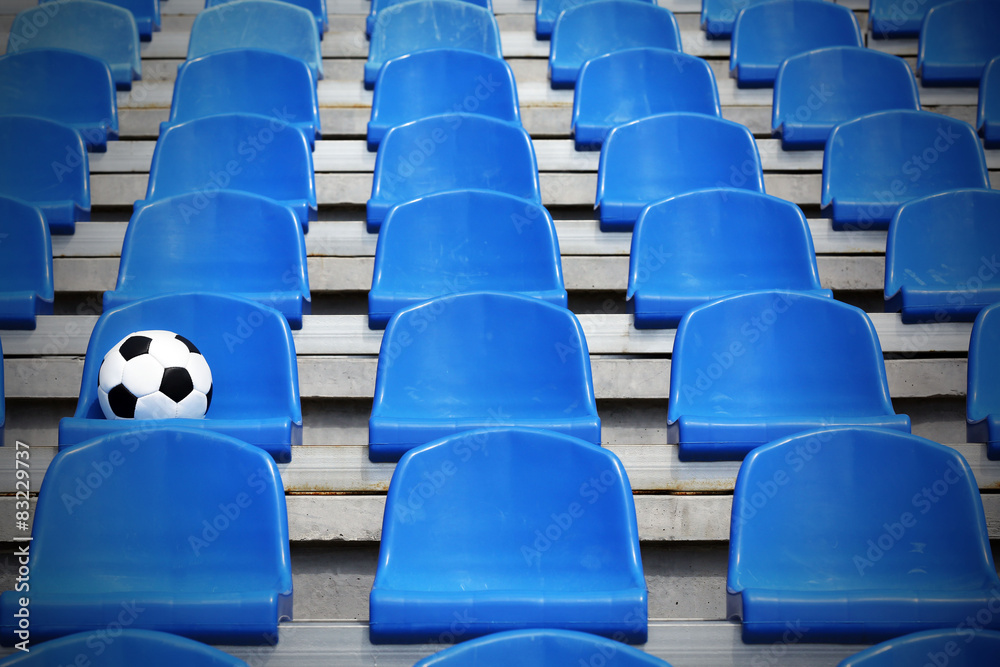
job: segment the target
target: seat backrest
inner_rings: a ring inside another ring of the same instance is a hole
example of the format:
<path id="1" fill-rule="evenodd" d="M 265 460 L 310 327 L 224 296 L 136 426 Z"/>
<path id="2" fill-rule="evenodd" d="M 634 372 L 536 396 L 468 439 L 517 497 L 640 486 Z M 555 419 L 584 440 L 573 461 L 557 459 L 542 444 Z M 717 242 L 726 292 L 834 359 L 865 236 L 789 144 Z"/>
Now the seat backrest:
<path id="1" fill-rule="evenodd" d="M 769 0 L 701 0 L 700 27 L 705 31 L 707 39 L 730 39 L 736 18 L 742 9 L 752 4 L 756 4 Z"/>
<path id="2" fill-rule="evenodd" d="M 837 667 L 895 667 L 899 665 L 927 664 L 928 659 L 943 661 L 951 667 L 977 667 L 990 664 L 1000 653 L 1000 632 L 982 628 L 973 632 L 970 628 L 962 627 L 917 632 L 877 644 L 842 661 Z"/>
<path id="3" fill-rule="evenodd" d="M 307 62 L 315 80 L 323 79 L 323 66 L 318 33 L 314 14 L 308 10 L 288 2 L 277 0 L 240 0 L 236 2 L 229 2 L 203 10 L 196 17 L 191 30 L 187 58 L 193 59 L 213 52 L 236 48 L 257 48 L 274 50 Z"/>
<path id="4" fill-rule="evenodd" d="M 702 295 L 761 289 L 821 290 L 812 238 L 804 215 L 796 204 L 768 195 L 734 188 L 717 188 L 686 193 L 649 205 L 639 217 L 632 236 L 627 299 L 641 292 L 681 298 L 693 294 Z"/>
<path id="5" fill-rule="evenodd" d="M 1000 305 L 995 304 L 981 310 L 973 326 L 968 355 L 967 398 L 967 418 L 969 422 L 981 422 L 991 415 L 1000 415 L 1000 381 L 997 376 L 997 370 L 1000 366 Z"/>
<path id="6" fill-rule="evenodd" d="M 682 52 L 681 38 L 676 18 L 670 11 L 654 4 L 632 0 L 595 0 L 566 9 L 560 14 L 553 31 L 549 59 L 549 72 L 553 87 L 573 88 L 580 68 L 587 60 L 619 50 L 637 47 L 653 47 Z"/>
<path id="7" fill-rule="evenodd" d="M 983 71 L 979 87 L 977 115 L 977 131 L 983 137 L 985 148 L 1000 148 L 1000 54 L 987 64 Z"/>
<path id="8" fill-rule="evenodd" d="M 771 0 L 749 5 L 738 14 L 733 30 L 730 54 L 730 73 L 740 87 L 765 87 L 773 85 L 778 68 L 785 59 L 805 51 L 832 46 L 864 46 L 858 23 L 852 11 L 846 7 L 822 0 Z"/>
<path id="9" fill-rule="evenodd" d="M 778 71 L 773 94 L 772 133 L 781 137 L 785 147 L 822 149 L 830 132 L 839 123 L 879 111 L 894 109 L 920 110 L 919 96 L 915 78 L 908 64 L 900 57 L 861 47 L 828 47 L 791 56 L 782 63 Z"/>
<path id="10" fill-rule="evenodd" d="M 152 33 L 161 29 L 161 18 L 159 0 L 101 0 L 125 9 L 131 12 L 136 22 L 141 41 L 151 41 Z M 39 4 L 60 0 L 39 0 Z"/>
<path id="11" fill-rule="evenodd" d="M 398 205 L 391 210 L 379 232 L 372 284 L 372 296 L 414 302 L 452 293 L 483 290 L 522 293 L 541 297 L 564 308 L 567 304 L 555 227 L 547 210 L 538 203 L 494 191 L 459 190 L 434 194 Z M 369 314 L 384 323 L 392 313 L 374 313 L 370 307 Z"/>
<path id="12" fill-rule="evenodd" d="M 522 667 L 543 667 L 554 664 L 578 664 L 589 665 L 591 660 L 600 655 L 599 664 L 611 667 L 671 667 L 668 663 L 654 656 L 616 641 L 588 633 L 565 630 L 547 629 L 534 629 L 493 633 L 484 637 L 464 642 L 431 655 L 416 663 L 413 667 L 456 667 L 474 664 L 478 667 L 502 667 L 514 662 Z"/>
<path id="13" fill-rule="evenodd" d="M 923 111 L 890 110 L 867 115 L 837 125 L 829 135 L 824 152 L 821 205 L 825 208 L 832 207 L 834 219 L 856 221 L 859 226 L 880 220 L 889 220 L 901 203 L 924 196 L 955 189 L 990 187 L 984 150 L 974 130 L 968 123 L 939 114 Z M 853 206 L 841 217 L 837 211 L 838 199 Z"/>
<path id="14" fill-rule="evenodd" d="M 613 127 L 648 116 L 671 112 L 696 112 L 722 117 L 714 73 L 705 60 L 674 51 L 656 48 L 636 48 L 617 51 L 587 61 L 581 68 L 575 88 L 572 121 L 577 148 L 599 146 L 607 132 Z"/>
<path id="15" fill-rule="evenodd" d="M 804 432 L 757 448 L 747 455 L 737 477 L 733 498 L 727 590 L 731 598 L 754 588 L 777 596 L 779 591 L 806 598 L 819 593 L 863 596 L 872 590 L 875 604 L 886 605 L 876 597 L 889 591 L 914 599 L 917 606 L 923 590 L 938 598 L 942 592 L 1000 585 L 991 555 L 982 501 L 976 480 L 966 460 L 953 449 L 919 437 L 885 429 L 847 428 Z"/>
<path id="16" fill-rule="evenodd" d="M 0 296 L 4 292 L 33 292 L 45 300 L 51 301 L 54 297 L 52 244 L 45 218 L 41 210 L 21 200 L 0 196 L 0 286 Z"/>
<path id="17" fill-rule="evenodd" d="M 994 252 L 1000 245 L 1000 190 L 978 190 L 953 190 L 910 201 L 899 208 L 890 226 L 887 239 L 884 296 L 887 301 L 905 287 L 918 290 L 938 290 L 952 292 L 947 308 L 959 308 L 969 303 L 981 302 L 983 288 L 1000 298 L 1000 281 Z"/>
<path id="18" fill-rule="evenodd" d="M 498 58 L 502 58 L 499 30 L 493 12 L 473 3 L 460 0 L 415 0 L 388 7 L 380 12 L 372 33 L 364 76 L 366 86 L 374 87 L 380 67 L 387 61 L 420 50 L 434 48 L 454 48 L 475 51 Z"/>
<path id="19" fill-rule="evenodd" d="M 611 451 L 570 436 L 537 429 L 501 428 L 468 431 L 410 450 L 397 464 L 390 484 L 383 521 L 378 570 L 373 588 L 438 591 L 529 591 L 573 589 L 581 585 L 591 591 L 595 580 L 603 582 L 602 591 L 644 586 L 632 491 L 622 464 Z M 445 478 L 430 496 L 415 508 L 414 493 L 433 473 Z M 548 526 L 570 512 L 571 529 L 562 527 L 560 538 L 536 544 Z"/>
<path id="20" fill-rule="evenodd" d="M 280 0 L 282 1 L 309 10 L 314 16 L 318 29 L 319 38 L 323 39 L 323 34 L 328 28 L 328 16 L 326 0 Z M 206 0 L 205 7 L 210 8 L 232 1 L 233 0 Z"/>
<path id="21" fill-rule="evenodd" d="M 276 416 L 291 417 L 295 423 L 301 423 L 296 354 L 289 324 L 279 312 L 265 305 L 230 295 L 206 293 L 176 293 L 142 299 L 103 313 L 94 328 L 88 345 L 75 418 L 105 419 L 98 398 L 98 374 L 105 354 L 126 336 L 137 331 L 152 330 L 172 331 L 185 337 L 199 349 L 212 370 L 213 394 L 207 417 L 223 419 L 250 419 Z"/>
<path id="22" fill-rule="evenodd" d="M 535 24 L 535 28 L 536 38 L 542 40 L 550 38 L 556 21 L 562 12 L 569 9 L 593 0 L 540 0 L 536 3 Z M 655 0 L 638 0 L 643 2 L 647 2 L 651 4 L 656 4 Z"/>
<path id="23" fill-rule="evenodd" d="M 763 174 L 756 142 L 745 126 L 723 119 L 697 113 L 671 113 L 647 117 L 614 128 L 607 136 L 602 146 L 599 164 L 596 204 L 601 208 L 601 220 L 635 220 L 643 207 L 658 200 L 700 189 L 719 187 L 734 187 L 764 193 Z"/>
<path id="24" fill-rule="evenodd" d="M 589 353 L 581 325 L 570 311 L 534 298 L 502 293 L 479 292 L 443 296 L 400 311 L 390 321 L 383 336 L 377 370 L 373 416 L 381 414 L 403 415 L 410 414 L 432 419 L 454 416 L 456 410 L 485 417 L 502 405 L 504 414 L 560 416 L 596 415 Z"/>
<path id="25" fill-rule="evenodd" d="M 270 589 L 290 597 L 292 588 L 284 488 L 276 464 L 265 451 L 231 437 L 200 430 L 180 428 L 157 428 L 105 435 L 59 453 L 50 464 L 38 498 L 32 533 L 31 567 L 40 591 L 67 595 L 91 593 L 222 591 L 257 591 Z M 214 540 L 205 540 L 205 522 L 211 527 L 219 514 L 229 521 L 224 531 L 214 527 Z M 241 493 L 245 501 L 236 506 Z"/>
<path id="26" fill-rule="evenodd" d="M 36 49 L 14 53 L 0 57 L 0 115 L 22 115 L 39 116 L 68 125 L 80 132 L 89 147 L 103 150 L 107 139 L 118 136 L 118 116 L 115 86 L 107 62 L 80 52 L 61 49 Z"/>
<path id="27" fill-rule="evenodd" d="M 378 16 L 381 11 L 387 8 L 411 0 L 372 0 L 370 12 L 366 19 L 366 34 L 370 37 L 372 34 L 376 24 L 379 20 Z M 493 11 L 491 0 L 461 0 L 483 8 L 492 13 Z"/>
<path id="28" fill-rule="evenodd" d="M 141 79 L 141 65 L 138 30 L 134 16 L 129 10 L 108 3 L 95 0 L 60 0 L 56 2 L 46 2 L 20 12 L 14 19 L 8 39 L 7 53 L 16 53 L 24 50 L 44 48 L 58 48 L 78 51 L 104 60 L 109 64 L 117 88 L 131 88 L 131 81 Z"/>
<path id="29" fill-rule="evenodd" d="M 464 112 L 485 115 L 516 124 L 521 123 L 516 85 L 510 66 L 502 59 L 475 51 L 449 48 L 435 48 L 404 55 L 387 61 L 380 70 L 374 94 L 368 132 L 369 148 L 375 148 L 390 128 L 425 117 L 447 113 Z"/>
<path id="30" fill-rule="evenodd" d="M 674 342 L 671 369 L 668 423 L 673 423 L 684 414 L 779 417 L 802 412 L 813 415 L 854 416 L 893 414 L 880 344 L 872 322 L 863 310 L 825 297 L 788 291 L 761 291 L 732 295 L 692 309 L 680 322 Z"/>
<path id="31" fill-rule="evenodd" d="M 874 38 L 918 37 L 926 14 L 930 9 L 949 0 L 924 0 L 917 2 L 901 2 L 897 0 L 869 0 L 869 31 Z"/>
<path id="32" fill-rule="evenodd" d="M 66 222 L 57 211 L 67 206 L 90 212 L 90 198 L 89 158 L 82 138 L 73 128 L 54 121 L 32 116 L 0 116 L 0 196 L 19 198 L 42 209 L 51 228 Z"/>
<path id="33" fill-rule="evenodd" d="M 320 122 L 316 88 L 316 84 L 307 64 L 299 58 L 266 49 L 242 48 L 215 52 L 186 61 L 179 66 L 171 106 L 170 123 L 178 123 L 205 116 L 234 113 L 249 113 L 283 118 L 303 130 L 310 144 L 319 136 Z"/>
<path id="34" fill-rule="evenodd" d="M 977 86 L 986 63 L 1000 54 L 1000 40 L 996 39 L 1000 31 L 1000 6 L 992 0 L 955 0 L 934 6 L 928 10 L 921 28 L 917 62 L 917 73 L 921 77 L 923 85 Z"/>

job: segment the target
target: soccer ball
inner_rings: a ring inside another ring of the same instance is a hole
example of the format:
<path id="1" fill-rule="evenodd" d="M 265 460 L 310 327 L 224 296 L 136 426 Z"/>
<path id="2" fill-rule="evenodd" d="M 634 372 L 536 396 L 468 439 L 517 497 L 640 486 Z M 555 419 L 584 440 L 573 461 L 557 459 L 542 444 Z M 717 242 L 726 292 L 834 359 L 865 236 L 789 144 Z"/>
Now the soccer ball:
<path id="1" fill-rule="evenodd" d="M 120 340 L 105 356 L 100 367 L 98 398 L 106 419 L 204 418 L 212 399 L 212 375 L 208 364 L 195 345 L 182 336 L 169 331 L 153 330 L 133 333 Z"/>

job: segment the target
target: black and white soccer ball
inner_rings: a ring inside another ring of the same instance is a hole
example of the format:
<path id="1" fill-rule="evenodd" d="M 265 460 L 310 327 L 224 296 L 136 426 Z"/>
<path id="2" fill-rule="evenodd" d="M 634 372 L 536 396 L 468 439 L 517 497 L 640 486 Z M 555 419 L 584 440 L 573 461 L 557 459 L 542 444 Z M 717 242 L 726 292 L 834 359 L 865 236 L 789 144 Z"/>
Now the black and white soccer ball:
<path id="1" fill-rule="evenodd" d="M 212 375 L 209 365 L 196 346 L 182 336 L 168 331 L 152 330 L 132 333 L 117 343 L 104 357 L 99 373 L 99 401 L 106 419 L 204 418 L 212 399 Z"/>

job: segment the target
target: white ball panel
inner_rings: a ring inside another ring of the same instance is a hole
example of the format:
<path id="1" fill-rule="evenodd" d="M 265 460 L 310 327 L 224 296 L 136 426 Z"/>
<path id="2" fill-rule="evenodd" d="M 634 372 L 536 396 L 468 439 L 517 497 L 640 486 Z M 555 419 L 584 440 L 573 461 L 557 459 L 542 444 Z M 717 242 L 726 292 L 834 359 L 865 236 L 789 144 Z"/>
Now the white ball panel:
<path id="1" fill-rule="evenodd" d="M 212 388 L 212 375 L 211 370 L 207 362 L 201 354 L 189 354 L 187 366 L 195 390 L 205 395 Z"/>
<path id="2" fill-rule="evenodd" d="M 144 354 L 129 360 L 125 365 L 122 379 L 122 383 L 134 396 L 141 397 L 158 391 L 163 375 L 163 367 L 152 355 Z"/>
<path id="3" fill-rule="evenodd" d="M 156 392 L 139 398 L 136 405 L 135 414 L 135 419 L 162 419 L 173 418 L 177 416 L 177 404 L 167 396 L 157 391 Z"/>
<path id="4" fill-rule="evenodd" d="M 178 403 L 176 413 L 178 417 L 184 418 L 199 419 L 204 418 L 207 410 L 207 400 L 205 394 L 195 391 L 190 394 Z"/>
<path id="5" fill-rule="evenodd" d="M 98 400 L 103 413 L 106 419 L 119 419 L 113 412 L 109 404 L 107 391 L 104 390 L 103 387 L 99 387 L 98 392 Z"/>
<path id="6" fill-rule="evenodd" d="M 161 363 L 164 368 L 175 367 L 183 367 L 187 364 L 188 360 L 191 355 L 186 345 L 176 338 L 174 334 L 167 333 L 166 335 L 157 335 L 152 341 L 150 348 L 150 354 Z"/>
<path id="7" fill-rule="evenodd" d="M 99 387 L 108 391 L 121 382 L 126 362 L 119 352 L 117 346 L 106 354 L 99 371 Z"/>

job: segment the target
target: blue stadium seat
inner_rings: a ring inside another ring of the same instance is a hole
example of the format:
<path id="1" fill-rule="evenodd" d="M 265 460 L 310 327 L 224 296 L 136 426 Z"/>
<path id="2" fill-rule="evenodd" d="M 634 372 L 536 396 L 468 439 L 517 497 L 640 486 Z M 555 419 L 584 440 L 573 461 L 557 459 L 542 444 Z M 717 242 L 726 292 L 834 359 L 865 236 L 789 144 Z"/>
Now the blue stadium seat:
<path id="1" fill-rule="evenodd" d="M 151 41 L 153 32 L 161 30 L 161 21 L 159 0 L 102 0 L 107 3 L 129 10 L 135 19 L 139 35 L 140 41 Z M 40 4 L 57 0 L 38 0 Z"/>
<path id="2" fill-rule="evenodd" d="M 389 209 L 394 205 L 437 192 L 461 189 L 484 189 L 503 192 L 541 204 L 537 165 L 531 139 L 522 126 L 482 115 L 461 113 L 428 117 L 392 128 L 381 142 L 376 159 L 371 197 L 367 203 L 367 224 L 369 232 L 377 232 Z"/>
<path id="3" fill-rule="evenodd" d="M 916 81 L 910 68 L 902 58 L 871 49 L 858 47 L 828 47 L 788 57 L 780 66 L 776 77 L 773 98 L 772 135 L 781 138 L 783 150 L 822 150 L 833 127 L 842 122 L 883 110 L 904 109 L 917 111 L 921 109 Z"/>
<path id="4" fill-rule="evenodd" d="M 739 88 L 772 87 L 780 65 L 785 59 L 803 52 L 831 46 L 864 46 L 858 23 L 852 11 L 845 6 L 822 0 L 771 0 L 763 3 L 749 5 L 738 14 L 733 29 L 730 56 L 730 77 L 736 79 Z"/>
<path id="5" fill-rule="evenodd" d="M 639 216 L 632 236 L 627 297 L 636 329 L 676 327 L 680 320 L 691 308 L 733 293 L 765 289 L 780 289 L 811 292 L 830 298 L 832 293 L 821 288 L 811 234 L 804 215 L 796 205 L 769 195 L 733 188 L 697 190 L 651 204 Z"/>
<path id="6" fill-rule="evenodd" d="M 1000 54 L 1000 5 L 992 0 L 955 0 L 928 9 L 920 34 L 917 64 L 917 72 L 924 86 L 978 86 L 985 64 Z"/>
<path id="7" fill-rule="evenodd" d="M 982 310 L 975 321 L 970 341 L 968 361 L 967 414 L 967 441 L 972 442 L 986 442 L 989 460 L 1000 460 L 1000 384 L 996 371 L 1000 364 L 1000 307 L 995 304 Z"/>
<path id="8" fill-rule="evenodd" d="M 20 12 L 14 20 L 8 37 L 7 54 L 26 50 L 56 48 L 78 51 L 107 61 L 116 85 L 119 89 L 131 89 L 132 81 L 141 79 L 141 65 L 138 28 L 131 12 L 115 5 L 94 0 L 61 0 L 57 2 L 46 2 Z"/>
<path id="9" fill-rule="evenodd" d="M 174 667 L 181 664 L 191 667 L 248 667 L 244 661 L 204 644 L 175 635 L 154 631 L 125 628 L 120 630 L 114 629 L 115 637 L 108 635 L 99 638 L 94 632 L 81 632 L 39 644 L 32 643 L 30 652 L 15 654 L 0 662 L 1 667 L 51 667 L 55 665 L 73 665 L 80 655 L 90 667 L 120 667 L 124 665 L 142 665 L 146 667 Z"/>
<path id="10" fill-rule="evenodd" d="M 549 58 L 549 77 L 553 88 L 574 88 L 580 68 L 589 60 L 619 50 L 638 47 L 661 48 L 681 52 L 682 48 L 680 33 L 676 19 L 670 11 L 654 4 L 632 0 L 594 0 L 567 9 L 559 15 L 552 33 Z"/>
<path id="11" fill-rule="evenodd" d="M 379 72 L 374 93 L 370 120 L 367 127 L 368 150 L 375 150 L 390 128 L 429 116 L 458 112 L 474 113 L 517 124 L 521 123 L 516 85 L 512 71 L 503 59 L 477 52 L 460 49 L 443 48 L 424 50 L 394 58 L 386 62 Z"/>
<path id="12" fill-rule="evenodd" d="M 2 351 L 2 343 L 0 343 L 0 446 L 4 446 L 5 416 L 5 396 L 3 370 L 3 365 L 2 360 L 3 356 Z"/>
<path id="13" fill-rule="evenodd" d="M 22 201 L 0 196 L 0 329 L 34 329 L 36 325 L 36 315 L 52 315 L 54 299 L 52 248 L 50 235 L 45 218 L 41 210 Z"/>
<path id="14" fill-rule="evenodd" d="M 587 61 L 582 67 L 575 87 L 572 120 L 572 129 L 577 150 L 599 150 L 606 135 L 613 127 L 652 115 L 671 112 L 696 112 L 722 117 L 715 77 L 707 61 L 677 51 L 655 48 L 637 48 L 613 52 Z"/>
<path id="15" fill-rule="evenodd" d="M 904 37 L 915 38 L 919 36 L 924 17 L 930 8 L 951 0 L 920 0 L 913 2 L 909 2 L 898 0 L 869 0 L 869 32 L 875 39 Z"/>
<path id="16" fill-rule="evenodd" d="M 472 3 L 461 0 L 413 0 L 388 7 L 381 11 L 371 34 L 368 58 L 364 70 L 364 83 L 367 88 L 374 87 L 380 69 L 385 62 L 420 50 L 435 48 L 451 48 L 475 51 L 502 59 L 501 43 L 497 23 L 492 11 Z"/>
<path id="17" fill-rule="evenodd" d="M 76 221 L 90 220 L 90 190 L 89 161 L 85 145 L 79 133 L 67 125 L 35 116 L 0 116 L 0 196 L 17 198 L 40 208 L 44 214 L 51 234 L 73 234 Z"/>
<path id="18" fill-rule="evenodd" d="M 991 603 L 1000 584 L 991 555 L 983 506 L 976 480 L 966 460 L 953 449 L 919 437 L 877 428 L 839 428 L 811 431 L 772 442 L 749 453 L 738 474 L 733 498 L 727 590 L 729 619 L 741 619 L 744 643 L 778 642 L 793 629 L 795 641 L 823 643 L 872 643 L 919 630 L 954 628 Z M 1000 615 L 992 614 L 987 627 L 1000 628 Z M 923 665 L 923 661 L 901 661 L 895 665 Z"/>
<path id="19" fill-rule="evenodd" d="M 305 242 L 298 220 L 290 209 L 267 198 L 242 192 L 223 190 L 209 197 L 201 193 L 189 193 L 159 200 L 135 210 L 126 231 L 115 290 L 104 292 L 103 305 L 105 311 L 149 296 L 190 291 L 206 291 L 227 293 L 263 303 L 281 312 L 293 329 L 301 329 L 303 313 L 310 313 L 310 295 L 307 272 Z"/>
<path id="20" fill-rule="evenodd" d="M 990 280 L 1000 269 L 989 259 L 990 249 L 1000 249 L 1000 190 L 954 190 L 910 201 L 899 208 L 889 227 L 885 260 L 885 312 L 902 312 L 903 323 L 955 321 L 973 321 L 982 308 L 1000 300 L 1000 281 Z"/>
<path id="21" fill-rule="evenodd" d="M 373 407 L 369 423 L 369 458 L 373 461 L 394 461 L 411 448 L 435 439 L 470 429 L 495 426 L 521 426 L 554 430 L 600 445 L 600 423 L 595 402 L 588 349 L 581 325 L 570 311 L 537 299 L 514 294 L 475 292 L 440 297 L 397 312 L 387 326 L 381 342 Z"/>
<path id="22" fill-rule="evenodd" d="M 758 291 L 729 296 L 690 310 L 679 323 L 673 348 L 668 409 L 668 441 L 679 443 L 681 460 L 740 460 L 752 449 L 774 439 L 810 429 L 831 426 L 875 426 L 910 432 L 910 419 L 905 415 L 896 415 L 891 404 L 883 356 L 873 324 L 862 310 L 818 295 L 786 291 Z"/>
<path id="23" fill-rule="evenodd" d="M 136 202 L 136 206 L 185 193 L 201 193 L 209 197 L 221 189 L 238 190 L 269 197 L 292 208 L 304 230 L 308 230 L 308 222 L 316 219 L 317 207 L 312 153 L 304 135 L 282 118 L 240 113 L 202 117 L 174 125 L 163 125 L 153 154 L 146 199 Z"/>
<path id="24" fill-rule="evenodd" d="M 326 0 L 280 0 L 308 10 L 313 14 L 318 30 L 319 39 L 322 40 L 324 35 L 328 28 L 328 16 Z M 230 0 L 206 0 L 205 7 L 210 8 L 232 1 Z"/>
<path id="25" fill-rule="evenodd" d="M 105 152 L 107 139 L 118 139 L 118 117 L 116 91 L 109 67 L 105 61 L 79 52 L 60 49 L 37 49 L 0 56 L 0 115 L 20 115 L 39 116 L 68 125 L 80 132 L 90 151 Z"/>
<path id="26" fill-rule="evenodd" d="M 203 10 L 196 17 L 191 30 L 187 58 L 191 60 L 213 52 L 237 48 L 257 48 L 277 51 L 305 61 L 316 80 L 323 79 L 323 66 L 319 38 L 317 34 L 315 16 L 308 10 L 282 0 L 238 0 Z"/>
<path id="27" fill-rule="evenodd" d="M 632 491 L 623 466 L 613 452 L 577 438 L 538 429 L 492 428 L 454 434 L 409 451 L 396 466 L 386 499 L 378 566 L 370 597 L 370 637 L 373 643 L 445 643 L 500 631 L 533 628 L 572 629 L 644 644 L 647 636 L 647 598 Z M 528 664 L 515 655 L 509 655 L 507 664 Z M 545 664 L 575 664 L 574 660 L 552 660 Z M 423 491 L 430 479 L 436 480 L 429 495 Z M 461 633 L 455 628 L 455 613 L 461 616 Z"/>
<path id="28" fill-rule="evenodd" d="M 278 117 L 301 130 L 312 148 L 320 135 L 320 121 L 316 85 L 308 66 L 301 59 L 270 50 L 245 48 L 214 52 L 182 63 L 178 68 L 171 107 L 169 123 L 175 124 L 206 116 L 233 113 L 248 113 Z"/>
<path id="29" fill-rule="evenodd" d="M 278 622 L 292 615 L 292 582 L 284 488 L 277 466 L 266 453 L 235 438 L 191 428 L 151 428 L 109 433 L 57 454 L 46 471 L 34 515 L 30 558 L 30 637 L 33 644 L 78 632 L 106 630 L 115 626 L 174 633 L 200 641 L 223 644 L 275 644 Z M 9 647 L 15 643 L 21 592 L 7 591 L 0 596 L 0 643 Z"/>
<path id="30" fill-rule="evenodd" d="M 753 4 L 757 4 L 768 0 L 701 0 L 700 26 L 709 40 L 724 39 L 730 39 L 737 16 L 743 8 Z"/>
<path id="31" fill-rule="evenodd" d="M 989 62 L 983 72 L 979 88 L 977 119 L 977 129 L 983 139 L 985 147 L 989 149 L 1000 149 L 1000 55 Z"/>
<path id="32" fill-rule="evenodd" d="M 823 215 L 832 218 L 834 229 L 886 229 L 899 206 L 907 201 L 954 189 L 990 187 L 984 150 L 973 128 L 967 123 L 936 113 L 921 111 L 893 110 L 866 115 L 837 125 L 828 137 L 824 152 L 821 203 Z"/>
<path id="33" fill-rule="evenodd" d="M 556 21 L 563 11 L 594 0 L 538 0 L 536 4 L 535 25 L 536 38 L 540 40 L 548 40 L 552 35 Z M 638 0 L 652 4 L 656 4 L 655 0 Z"/>
<path id="34" fill-rule="evenodd" d="M 645 118 L 616 127 L 609 133 L 602 147 L 599 165 L 596 204 L 600 209 L 600 228 L 605 231 L 631 231 L 642 209 L 650 203 L 695 190 L 719 187 L 734 187 L 764 193 L 763 174 L 756 142 L 746 126 L 719 118 L 697 113 L 670 113 Z"/>
<path id="35" fill-rule="evenodd" d="M 481 190 L 460 190 L 434 194 L 397 205 L 390 210 L 379 232 L 371 291 L 369 295 L 369 327 L 384 328 L 391 316 L 399 310 L 439 296 L 461 292 L 480 291 L 513 292 L 535 297 L 566 308 L 567 296 L 562 277 L 560 252 L 555 227 L 547 210 L 538 203 L 498 192 Z"/>
<path id="36" fill-rule="evenodd" d="M 287 320 L 277 311 L 267 306 L 231 295 L 202 293 L 184 293 L 145 298 L 103 313 L 92 332 L 85 360 L 80 394 L 74 416 L 62 419 L 59 426 L 59 449 L 75 446 L 91 438 L 166 424 L 187 427 L 228 435 L 265 449 L 277 462 L 288 462 L 291 457 L 291 446 L 301 444 L 302 422 L 295 348 Z M 148 420 L 138 423 L 134 420 L 109 420 L 104 417 L 98 398 L 98 374 L 105 354 L 130 333 L 146 330 L 167 330 L 183 335 L 199 349 L 212 369 L 214 393 L 205 419 Z"/>
<path id="37" fill-rule="evenodd" d="M 652 655 L 612 640 L 588 633 L 569 630 L 538 629 L 506 631 L 488 635 L 482 638 L 468 641 L 436 653 L 416 663 L 414 667 L 504 667 L 514 663 L 522 667 L 548 667 L 553 664 L 574 665 L 584 665 L 599 664 L 608 667 L 671 667 L 668 663 Z"/>
<path id="38" fill-rule="evenodd" d="M 895 667 L 903 665 L 946 665 L 950 667 L 981 667 L 993 663 L 1000 654 L 1000 632 L 989 630 L 974 630 L 974 626 L 960 626 L 956 628 L 923 631 L 895 638 L 868 648 L 840 662 L 838 667 Z"/>
<path id="39" fill-rule="evenodd" d="M 379 12 L 389 7 L 409 1 L 410 0 L 371 0 L 371 8 L 366 20 L 366 35 L 370 37 L 372 35 L 378 20 Z M 460 0 L 478 6 L 492 13 L 493 11 L 491 0 Z"/>

